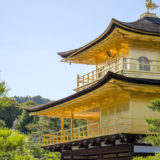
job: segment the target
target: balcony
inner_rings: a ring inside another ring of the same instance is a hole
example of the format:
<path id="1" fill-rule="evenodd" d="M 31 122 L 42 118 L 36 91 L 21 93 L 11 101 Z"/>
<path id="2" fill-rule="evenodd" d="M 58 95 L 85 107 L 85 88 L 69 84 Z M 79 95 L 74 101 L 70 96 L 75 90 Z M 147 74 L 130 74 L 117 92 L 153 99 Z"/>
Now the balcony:
<path id="1" fill-rule="evenodd" d="M 104 136 L 113 134 L 122 133 L 133 133 L 138 134 L 143 133 L 147 133 L 147 126 L 144 119 L 136 119 L 125 117 L 117 117 L 117 118 L 104 121 L 102 123 L 98 122 L 83 126 L 66 130 L 62 130 L 58 132 L 51 134 L 43 135 L 43 139 L 42 146 L 46 146 L 59 144 L 69 142 L 85 139 L 91 138 Z"/>
<path id="2" fill-rule="evenodd" d="M 115 73 L 121 74 L 125 76 L 132 77 L 141 78 L 156 79 L 160 79 L 160 61 L 154 60 L 148 60 L 148 59 L 144 57 L 140 57 L 139 59 L 129 58 L 124 58 L 123 56 L 119 59 L 117 59 L 113 61 L 109 64 L 103 65 L 105 66 L 100 67 L 95 70 L 88 73 L 82 76 L 77 75 L 77 88 L 75 89 L 77 92 L 82 90 L 90 86 L 95 83 L 99 80 L 105 76 L 108 71 L 111 71 Z"/>

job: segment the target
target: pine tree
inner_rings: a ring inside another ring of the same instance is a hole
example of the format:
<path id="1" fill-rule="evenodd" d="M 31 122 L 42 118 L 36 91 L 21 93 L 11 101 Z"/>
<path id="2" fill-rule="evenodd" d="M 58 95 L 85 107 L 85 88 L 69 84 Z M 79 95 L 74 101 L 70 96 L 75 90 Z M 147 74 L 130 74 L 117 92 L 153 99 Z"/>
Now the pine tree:
<path id="1" fill-rule="evenodd" d="M 149 130 L 151 134 L 149 137 L 148 135 L 145 139 L 147 144 L 148 143 L 149 143 L 153 145 L 154 146 L 160 147 L 160 118 L 156 118 L 152 119 L 151 118 L 147 118 L 146 120 L 149 126 Z M 153 101 L 147 106 L 150 108 L 150 109 L 156 112 L 160 112 L 160 99 L 158 99 Z M 145 158 L 141 157 L 137 157 L 133 159 L 135 160 L 160 160 L 160 153 L 158 153 L 154 156 L 149 156 Z"/>
<path id="2" fill-rule="evenodd" d="M 157 118 L 153 119 L 147 118 L 147 120 L 146 120 L 149 125 L 149 129 L 150 133 L 154 134 L 151 136 L 147 136 L 146 138 L 146 142 L 150 143 L 154 146 L 160 147 L 160 118 Z M 159 99 L 152 101 L 148 106 L 149 108 L 156 112 L 160 112 L 160 100 Z"/>

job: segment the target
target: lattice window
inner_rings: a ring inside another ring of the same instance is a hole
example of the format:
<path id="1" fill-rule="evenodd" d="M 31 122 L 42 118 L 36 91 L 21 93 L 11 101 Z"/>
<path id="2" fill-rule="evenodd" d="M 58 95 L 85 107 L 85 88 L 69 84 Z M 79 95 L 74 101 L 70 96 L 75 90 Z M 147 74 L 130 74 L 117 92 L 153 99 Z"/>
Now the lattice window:
<path id="1" fill-rule="evenodd" d="M 138 61 L 139 63 L 139 70 L 146 71 L 150 71 L 150 66 L 148 58 L 144 57 L 139 57 Z"/>

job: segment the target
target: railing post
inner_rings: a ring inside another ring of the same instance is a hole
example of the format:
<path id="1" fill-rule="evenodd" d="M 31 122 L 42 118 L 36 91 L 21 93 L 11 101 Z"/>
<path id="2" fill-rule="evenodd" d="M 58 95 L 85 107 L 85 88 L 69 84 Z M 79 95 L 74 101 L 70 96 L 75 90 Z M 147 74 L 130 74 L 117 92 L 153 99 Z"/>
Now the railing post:
<path id="1" fill-rule="evenodd" d="M 85 84 L 85 80 L 83 79 L 85 79 L 85 75 L 84 74 L 82 78 L 83 86 Z"/>
<path id="2" fill-rule="evenodd" d="M 122 53 L 121 56 L 121 72 L 124 68 L 124 58 Z"/>
<path id="3" fill-rule="evenodd" d="M 79 127 L 78 132 L 78 136 L 80 140 L 81 138 L 81 131 Z"/>
<path id="4" fill-rule="evenodd" d="M 45 142 L 45 136 L 43 135 L 42 134 L 43 138 L 43 143 L 44 147 L 45 145 L 46 140 Z"/>
<path id="5" fill-rule="evenodd" d="M 77 89 L 79 86 L 79 73 L 77 76 Z"/>

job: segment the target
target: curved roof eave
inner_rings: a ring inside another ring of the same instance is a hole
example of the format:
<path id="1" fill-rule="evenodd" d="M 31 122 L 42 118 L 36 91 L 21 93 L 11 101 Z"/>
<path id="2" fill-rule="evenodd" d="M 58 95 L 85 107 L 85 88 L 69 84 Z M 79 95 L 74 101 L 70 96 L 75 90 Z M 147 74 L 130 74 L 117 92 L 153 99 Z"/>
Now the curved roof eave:
<path id="1" fill-rule="evenodd" d="M 148 22 L 148 25 L 146 23 L 142 28 L 143 21 L 145 21 L 145 20 L 149 22 L 150 21 L 146 19 L 150 17 L 146 17 L 146 18 L 141 19 L 135 22 L 128 23 L 126 22 L 122 22 L 115 19 L 112 19 L 110 24 L 108 28 L 97 38 L 89 43 L 85 45 L 84 46 L 77 49 L 72 50 L 64 52 L 59 52 L 58 55 L 59 55 L 63 58 L 70 58 L 77 55 L 82 52 L 90 48 L 96 44 L 100 42 L 110 35 L 116 27 L 123 29 L 127 31 L 141 34 L 146 35 L 156 36 L 160 36 L 160 23 L 159 25 L 160 19 L 158 18 L 155 18 L 158 19 L 159 21 L 157 25 L 158 27 L 158 32 L 154 31 L 155 30 L 150 31 L 146 29 L 148 26 L 149 25 L 150 25 L 152 30 L 152 25 L 150 24 Z M 154 18 L 150 18 L 153 20 Z M 156 23 L 154 23 L 155 25 L 156 27 Z"/>
<path id="2" fill-rule="evenodd" d="M 110 34 L 113 30 L 110 32 L 109 31 L 112 26 L 112 24 L 114 20 L 113 18 L 109 26 L 99 37 L 87 44 L 82 47 L 72 50 L 64 52 L 59 52 L 58 55 L 59 55 L 63 58 L 69 58 L 78 54 L 81 52 L 82 52 L 90 48 L 96 44 L 100 42 L 104 39 L 109 35 L 110 35 Z"/>
<path id="3" fill-rule="evenodd" d="M 160 80 L 147 79 L 135 78 L 131 78 L 123 76 L 119 74 L 114 73 L 109 71 L 102 79 L 95 84 L 79 92 L 62 99 L 43 105 L 33 107 L 29 108 L 25 108 L 26 111 L 31 112 L 36 112 L 40 111 L 54 107 L 59 106 L 57 105 L 63 104 L 67 102 L 77 98 L 86 94 L 99 88 L 108 82 L 109 80 L 114 79 L 124 81 L 130 83 L 139 84 L 156 85 L 160 85 Z"/>

